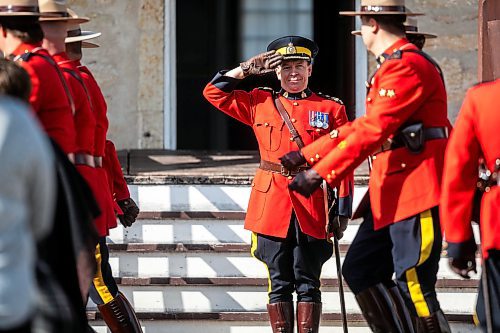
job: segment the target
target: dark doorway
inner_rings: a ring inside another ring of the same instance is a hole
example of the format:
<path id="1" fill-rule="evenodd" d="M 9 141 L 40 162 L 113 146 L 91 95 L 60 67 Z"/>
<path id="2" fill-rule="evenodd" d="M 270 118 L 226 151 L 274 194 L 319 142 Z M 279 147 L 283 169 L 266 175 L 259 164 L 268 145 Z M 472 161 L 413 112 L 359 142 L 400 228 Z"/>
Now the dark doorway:
<path id="1" fill-rule="evenodd" d="M 203 150 L 253 150 L 258 148 L 251 128 L 236 121 L 213 108 L 202 96 L 202 90 L 218 70 L 232 68 L 238 65 L 239 60 L 239 0 L 191 0 L 177 2 L 177 133 L 178 149 Z M 314 38 L 320 47 L 320 53 L 315 62 L 311 85 L 312 90 L 338 97 L 344 101 L 351 119 L 355 113 L 354 78 L 354 38 L 350 35 L 354 20 L 338 16 L 340 10 L 354 10 L 354 0 L 344 1 L 334 1 L 314 0 Z M 260 79 L 246 81 L 240 88 L 248 90 L 265 84 L 266 80 Z"/>
<path id="2" fill-rule="evenodd" d="M 355 116 L 355 37 L 351 35 L 351 31 L 354 30 L 354 21 L 352 18 L 338 15 L 339 11 L 350 11 L 355 9 L 355 5 L 353 0 L 345 1 L 330 1 L 314 0 L 314 38 L 321 49 L 316 60 L 310 85 L 313 91 L 320 91 L 326 94 L 340 98 L 345 104 L 349 118 L 353 120 Z"/>

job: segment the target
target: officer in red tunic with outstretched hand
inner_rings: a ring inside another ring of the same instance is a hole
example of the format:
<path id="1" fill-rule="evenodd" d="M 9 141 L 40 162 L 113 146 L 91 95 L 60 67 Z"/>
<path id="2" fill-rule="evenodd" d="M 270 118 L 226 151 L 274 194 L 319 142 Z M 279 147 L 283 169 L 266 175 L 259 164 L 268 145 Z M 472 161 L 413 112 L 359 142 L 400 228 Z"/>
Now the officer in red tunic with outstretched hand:
<path id="1" fill-rule="evenodd" d="M 254 179 L 244 227 L 253 232 L 251 254 L 266 265 L 270 278 L 268 311 L 273 332 L 293 332 L 294 322 L 293 291 L 297 294 L 297 320 L 298 332 L 318 332 L 321 313 L 320 275 L 323 263 L 332 256 L 332 246 L 327 242 L 325 232 L 325 210 L 322 190 L 314 191 L 311 197 L 306 198 L 289 190 L 288 186 L 297 173 L 308 168 L 306 164 L 291 168 L 284 168 L 278 158 L 304 144 L 309 143 L 347 122 L 345 107 L 338 99 L 313 93 L 307 86 L 312 70 L 312 62 L 318 51 L 318 46 L 311 40 L 297 36 L 287 36 L 278 39 L 269 44 L 267 52 L 256 56 L 229 71 L 220 71 L 205 88 L 204 95 L 207 100 L 224 113 L 252 127 L 259 144 L 261 162 Z M 259 88 L 248 92 L 236 89 L 239 82 L 250 75 L 259 75 L 274 71 L 281 83 L 282 91 L 276 92 L 269 88 Z M 344 225 L 351 213 L 352 175 L 346 174 L 344 182 L 339 182 L 341 199 L 337 212 Z"/>
<path id="2" fill-rule="evenodd" d="M 500 136 L 498 132 L 500 117 L 497 106 L 500 93 L 500 80 L 474 86 L 468 92 L 452 132 L 446 151 L 440 211 L 442 224 L 448 246 L 447 251 L 451 268 L 462 277 L 469 278 L 469 273 L 476 270 L 476 244 L 472 230 L 471 221 L 473 199 L 477 184 L 483 192 L 480 208 L 480 223 L 482 255 L 484 260 L 482 282 L 479 286 L 479 292 L 476 312 L 481 326 L 486 333 L 486 319 L 485 309 L 487 305 L 484 295 L 488 298 L 492 322 L 492 332 L 500 332 L 500 186 L 500 176 Z M 478 183 L 478 170 L 481 160 L 485 167 L 480 182 Z M 483 287 L 488 284 L 488 293 L 485 293 Z"/>
<path id="3" fill-rule="evenodd" d="M 366 48 L 377 57 L 378 69 L 367 84 L 366 115 L 336 129 L 329 134 L 301 150 L 304 159 L 313 164 L 312 169 L 298 175 L 289 187 L 309 197 L 325 179 L 329 185 L 335 186 L 364 160 L 371 155 L 372 163 L 369 185 L 369 206 L 364 215 L 364 220 L 348 251 L 343 266 L 343 274 L 373 332 L 450 332 L 450 328 L 437 300 L 435 288 L 442 243 L 438 209 L 445 149 L 449 127 L 446 92 L 440 69 L 433 59 L 405 38 L 404 24 L 407 15 L 419 15 L 407 11 L 403 0 L 361 0 L 360 12 L 341 12 L 341 15 L 361 16 L 361 34 Z M 317 154 L 324 157 L 318 160 L 312 158 Z M 391 278 L 396 273 L 396 284 Z"/>

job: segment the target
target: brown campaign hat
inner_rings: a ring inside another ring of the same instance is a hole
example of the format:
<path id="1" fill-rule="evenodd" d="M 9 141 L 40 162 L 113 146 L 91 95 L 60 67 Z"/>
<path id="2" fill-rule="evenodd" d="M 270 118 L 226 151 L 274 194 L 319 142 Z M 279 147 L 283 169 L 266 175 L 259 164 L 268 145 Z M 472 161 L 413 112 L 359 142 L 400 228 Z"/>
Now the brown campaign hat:
<path id="1" fill-rule="evenodd" d="M 38 0 L 0 0 L 0 16 L 40 16 L 39 9 Z"/>
<path id="2" fill-rule="evenodd" d="M 67 36 L 65 40 L 66 44 L 77 42 L 82 42 L 82 47 L 87 48 L 92 48 L 99 47 L 99 45 L 88 41 L 88 40 L 96 38 L 102 34 L 99 32 L 81 30 L 79 23 L 73 22 L 69 23 L 67 29 Z M 69 15 L 72 17 L 80 17 L 74 11 L 68 8 L 67 10 Z"/>
<path id="3" fill-rule="evenodd" d="M 437 38 L 437 35 L 430 33 L 424 32 L 420 32 L 418 28 L 418 23 L 416 18 L 412 17 L 407 17 L 406 21 L 404 23 L 406 35 L 412 35 L 423 36 L 429 39 L 430 38 Z"/>
<path id="4" fill-rule="evenodd" d="M 418 23 L 416 18 L 414 17 L 407 17 L 406 21 L 404 22 L 405 32 L 408 35 L 412 35 L 423 36 L 427 38 L 437 38 L 437 35 L 431 33 L 421 32 L 418 29 Z M 351 34 L 358 36 L 362 35 L 360 30 L 356 30 L 351 32 Z"/>
<path id="5" fill-rule="evenodd" d="M 38 0 L 40 11 L 40 21 L 44 22 L 57 21 L 61 21 L 81 24 L 89 21 L 90 19 L 86 17 L 81 17 L 77 15 L 73 16 L 70 15 L 67 10 L 67 0 Z"/>
<path id="6" fill-rule="evenodd" d="M 413 16 L 424 15 L 421 13 L 415 13 L 411 12 L 406 9 L 404 0 L 361 0 L 360 11 L 343 11 L 338 14 L 346 16 L 369 15 L 402 15 Z"/>

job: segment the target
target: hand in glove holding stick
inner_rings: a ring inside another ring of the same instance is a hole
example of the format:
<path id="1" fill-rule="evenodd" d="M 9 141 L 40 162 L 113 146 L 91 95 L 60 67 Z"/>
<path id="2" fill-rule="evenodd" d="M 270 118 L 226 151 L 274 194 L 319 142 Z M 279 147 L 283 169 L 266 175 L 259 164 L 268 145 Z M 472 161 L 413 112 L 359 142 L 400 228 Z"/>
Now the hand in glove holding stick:
<path id="1" fill-rule="evenodd" d="M 243 71 L 244 76 L 246 77 L 250 75 L 260 75 L 268 73 L 273 71 L 282 63 L 283 57 L 280 53 L 278 53 L 274 50 L 272 50 L 255 56 L 246 61 L 241 63 L 240 66 Z"/>
<path id="2" fill-rule="evenodd" d="M 123 215 L 118 215 L 120 221 L 123 225 L 125 227 L 129 227 L 135 222 L 137 217 L 139 213 L 139 209 L 137 205 L 132 198 L 128 198 L 128 199 L 121 200 L 117 202 L 123 212 Z"/>
<path id="3" fill-rule="evenodd" d="M 332 234 L 336 235 L 338 240 L 342 239 L 348 224 L 348 218 L 344 216 L 334 215 L 333 217 L 333 214 L 329 213 L 329 223 L 326 231 L 329 238 L 330 238 Z"/>

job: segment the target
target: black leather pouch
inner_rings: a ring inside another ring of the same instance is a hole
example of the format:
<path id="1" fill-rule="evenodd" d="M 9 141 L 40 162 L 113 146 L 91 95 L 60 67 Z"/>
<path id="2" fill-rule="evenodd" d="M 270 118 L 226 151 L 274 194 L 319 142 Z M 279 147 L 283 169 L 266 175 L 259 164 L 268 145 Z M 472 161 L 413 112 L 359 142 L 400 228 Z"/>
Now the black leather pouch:
<path id="1" fill-rule="evenodd" d="M 417 154 L 423 150 L 425 141 L 424 132 L 424 128 L 422 123 L 418 123 L 410 125 L 403 127 L 400 132 L 400 136 L 403 142 L 407 149 L 409 149 L 412 153 Z"/>

